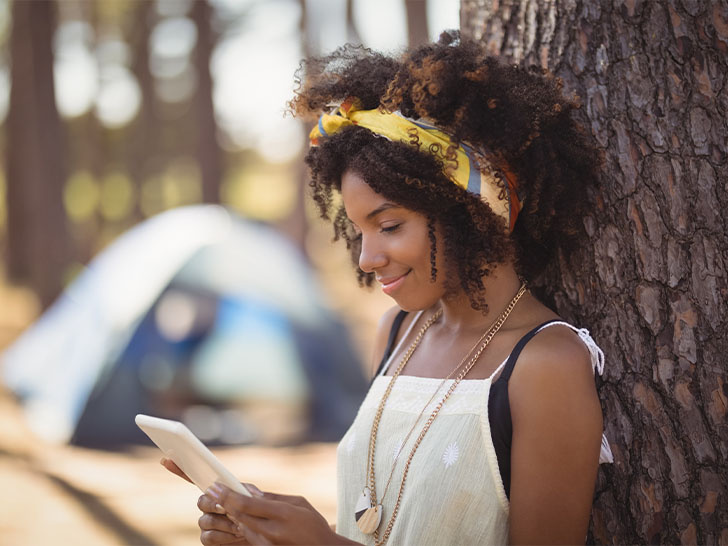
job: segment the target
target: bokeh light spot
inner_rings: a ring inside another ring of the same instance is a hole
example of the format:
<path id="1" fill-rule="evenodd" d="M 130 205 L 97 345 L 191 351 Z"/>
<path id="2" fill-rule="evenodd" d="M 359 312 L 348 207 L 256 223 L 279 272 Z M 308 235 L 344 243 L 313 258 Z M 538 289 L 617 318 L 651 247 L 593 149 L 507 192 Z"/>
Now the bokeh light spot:
<path id="1" fill-rule="evenodd" d="M 178 342 L 187 338 L 193 330 L 196 316 L 196 308 L 194 300 L 186 294 L 178 291 L 171 291 L 164 295 L 161 301 L 155 310 L 155 321 L 157 328 L 164 338 L 172 342 Z"/>
<path id="2" fill-rule="evenodd" d="M 120 127 L 131 121 L 138 111 L 141 103 L 141 93 L 137 81 L 127 68 L 119 65 L 106 67 L 103 73 L 101 88 L 96 98 L 96 115 L 103 124 L 110 128 Z"/>
<path id="3" fill-rule="evenodd" d="M 92 175 L 86 171 L 78 171 L 70 177 L 64 189 L 63 197 L 65 208 L 70 219 L 75 222 L 83 222 L 87 220 L 94 214 L 97 209 L 100 197 L 100 189 L 98 184 Z"/>
<path id="4" fill-rule="evenodd" d="M 270 222 L 280 220 L 288 216 L 295 205 L 297 187 L 292 172 L 283 168 L 278 168 L 263 165 L 231 172 L 223 183 L 221 190 L 223 202 L 227 204 L 247 217 Z"/>
<path id="5" fill-rule="evenodd" d="M 134 203 L 135 194 L 133 184 L 126 174 L 119 172 L 115 172 L 106 176 L 101 183 L 100 204 L 100 209 L 101 213 L 105 219 L 113 221 L 121 220 L 130 214 Z"/>

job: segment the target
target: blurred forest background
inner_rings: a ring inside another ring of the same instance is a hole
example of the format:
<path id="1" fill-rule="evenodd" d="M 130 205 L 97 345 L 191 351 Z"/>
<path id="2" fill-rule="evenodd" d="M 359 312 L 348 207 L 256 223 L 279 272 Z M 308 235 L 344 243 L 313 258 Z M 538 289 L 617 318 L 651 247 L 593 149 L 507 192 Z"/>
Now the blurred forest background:
<path id="1" fill-rule="evenodd" d="M 291 237 L 316 265 L 328 255 L 329 231 L 312 226 L 315 217 L 304 199 L 306 174 L 301 162 L 307 130 L 300 121 L 284 116 L 286 102 L 292 95 L 295 69 L 303 56 L 325 53 L 348 41 L 391 52 L 438 35 L 443 29 L 458 27 L 459 4 L 456 0 L 406 1 L 288 0 L 10 1 L 0 1 L 0 151 L 0 252 L 3 258 L 1 278 L 28 289 L 20 298 L 31 306 L 33 315 L 48 306 L 96 253 L 133 225 L 164 210 L 193 203 L 223 203 L 248 218 L 272 224 Z M 5 345 L 29 317 L 16 314 L 0 324 L 0 346 Z"/>
<path id="2" fill-rule="evenodd" d="M 303 162 L 309 126 L 284 114 L 294 90 L 294 73 L 303 57 L 328 53 L 348 41 L 390 53 L 436 37 L 444 29 L 459 27 L 459 0 L 0 0 L 0 352 L 56 301 L 63 290 L 87 271 L 89 262 L 131 228 L 164 211 L 200 203 L 222 204 L 244 218 L 268 225 L 285 235 L 315 271 L 327 306 L 349 326 L 362 363 L 369 364 L 370 344 L 378 317 L 392 302 L 377 290 L 370 294 L 359 289 L 344 245 L 331 245 L 331 228 L 319 221 L 305 195 L 307 176 Z M 0 503 L 0 544 L 176 544 L 197 542 L 196 489 L 159 469 L 157 449 L 149 447 L 131 453 L 93 450 L 45 441 L 31 432 L 19 403 L 3 386 L 0 395 L 0 482 L 20 494 L 12 502 Z M 283 448 L 248 446 L 215 451 L 233 472 L 267 489 L 307 496 L 330 521 L 335 517 L 334 444 L 322 443 Z M 55 367 L 62 378 L 78 359 L 58 356 L 65 365 Z M 72 389 L 69 377 L 62 385 L 43 377 L 56 392 Z M 88 331 L 84 345 L 93 346 L 100 332 Z"/>

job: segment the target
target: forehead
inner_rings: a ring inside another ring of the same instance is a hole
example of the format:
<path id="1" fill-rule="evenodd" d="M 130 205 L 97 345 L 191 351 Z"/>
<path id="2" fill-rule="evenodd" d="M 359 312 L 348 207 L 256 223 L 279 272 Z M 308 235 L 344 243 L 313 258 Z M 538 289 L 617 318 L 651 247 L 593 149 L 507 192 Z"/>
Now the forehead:
<path id="1" fill-rule="evenodd" d="M 362 198 L 373 199 L 378 197 L 384 200 L 384 197 L 374 191 L 366 182 L 362 176 L 355 172 L 348 170 L 342 175 L 341 184 L 341 192 L 344 199 L 346 202 L 347 196 L 351 202 L 354 196 Z"/>
<path id="2" fill-rule="evenodd" d="M 342 175 L 341 188 L 341 194 L 345 209 L 349 218 L 355 221 L 365 219 L 368 214 L 376 209 L 389 202 L 386 198 L 372 189 L 359 174 L 351 171 L 347 171 Z"/>

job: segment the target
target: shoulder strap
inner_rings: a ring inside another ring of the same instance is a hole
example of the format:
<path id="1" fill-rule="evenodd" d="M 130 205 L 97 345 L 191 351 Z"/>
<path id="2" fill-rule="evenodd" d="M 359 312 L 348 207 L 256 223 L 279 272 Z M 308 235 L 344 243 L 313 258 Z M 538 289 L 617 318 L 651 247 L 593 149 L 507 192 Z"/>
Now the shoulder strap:
<path id="1" fill-rule="evenodd" d="M 604 353 L 598 346 L 591 336 L 589 330 L 585 328 L 578 328 L 566 322 L 558 320 L 554 320 L 540 326 L 538 330 L 555 325 L 562 325 L 567 327 L 575 332 L 586 346 L 590 354 L 593 373 L 601 375 L 603 374 L 604 366 Z"/>
<path id="2" fill-rule="evenodd" d="M 518 358 L 521 352 L 527 343 L 542 329 L 559 321 L 555 319 L 543 323 L 525 334 L 517 343 L 507 359 L 502 365 L 503 367 L 503 372 L 498 380 L 507 383 L 513 371 Z M 493 375 L 499 370 L 497 369 Z"/>
<path id="3" fill-rule="evenodd" d="M 508 439 L 512 434 L 508 396 L 508 381 L 512 373 L 519 355 L 526 344 L 538 333 L 545 328 L 556 325 L 563 325 L 568 327 L 576 333 L 589 350 L 593 372 L 602 375 L 604 367 L 604 354 L 591 337 L 587 329 L 579 329 L 568 323 L 560 320 L 549 320 L 530 331 L 519 340 L 507 360 L 494 372 L 493 377 L 503 366 L 503 373 L 493 386 L 493 396 L 489 401 L 489 407 L 492 401 L 494 405 L 501 407 L 500 411 L 505 417 L 501 417 L 506 423 Z M 600 454 L 599 463 L 612 463 L 614 459 L 607 437 L 603 433 Z"/>
<path id="4" fill-rule="evenodd" d="M 395 317 L 391 327 L 386 347 L 382 358 L 375 374 L 374 377 L 377 377 L 382 371 L 393 351 L 396 338 L 398 332 L 405 317 L 407 316 L 408 312 L 401 309 Z"/>
<path id="5" fill-rule="evenodd" d="M 541 327 L 542 328 L 554 325 L 563 325 L 568 327 L 575 332 L 586 346 L 590 354 L 593 373 L 603 375 L 605 357 L 603 352 L 593 339 L 586 328 L 578 328 L 566 322 L 560 321 L 553 321 Z M 600 452 L 599 463 L 614 463 L 614 458 L 609 443 L 604 432 L 602 438 Z"/>

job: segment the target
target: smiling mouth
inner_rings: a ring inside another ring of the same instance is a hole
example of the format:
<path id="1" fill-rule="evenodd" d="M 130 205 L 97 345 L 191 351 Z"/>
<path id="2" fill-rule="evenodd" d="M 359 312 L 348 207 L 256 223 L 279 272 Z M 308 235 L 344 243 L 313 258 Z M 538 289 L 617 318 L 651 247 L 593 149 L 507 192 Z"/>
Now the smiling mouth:
<path id="1" fill-rule="evenodd" d="M 389 295 L 398 288 L 404 281 L 411 270 L 406 273 L 402 275 L 397 277 L 393 277 L 382 279 L 376 279 L 381 283 L 383 292 Z"/>

